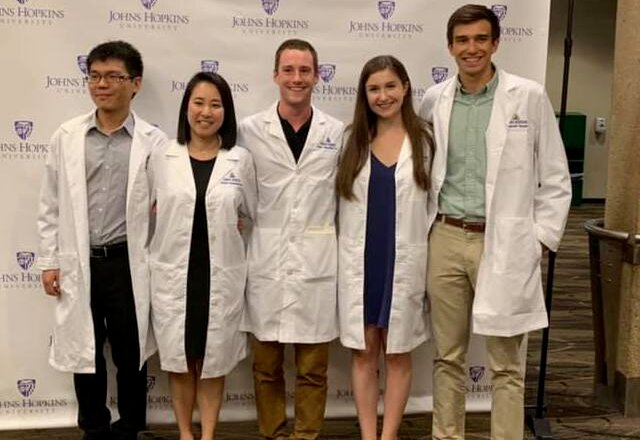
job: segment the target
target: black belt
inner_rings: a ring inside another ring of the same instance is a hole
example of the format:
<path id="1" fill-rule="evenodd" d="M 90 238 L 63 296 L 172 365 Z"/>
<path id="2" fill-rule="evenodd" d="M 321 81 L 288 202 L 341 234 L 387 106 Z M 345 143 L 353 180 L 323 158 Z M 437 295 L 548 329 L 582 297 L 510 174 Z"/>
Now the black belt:
<path id="1" fill-rule="evenodd" d="M 464 219 L 456 218 L 447 216 L 439 213 L 436 217 L 436 221 L 438 221 L 450 225 L 461 228 L 466 231 L 475 232 L 485 232 L 485 222 L 481 221 L 468 221 Z"/>
<path id="2" fill-rule="evenodd" d="M 127 255 L 127 242 L 121 242 L 116 244 L 99 246 L 94 246 L 90 247 L 90 258 L 106 258 L 121 257 Z"/>

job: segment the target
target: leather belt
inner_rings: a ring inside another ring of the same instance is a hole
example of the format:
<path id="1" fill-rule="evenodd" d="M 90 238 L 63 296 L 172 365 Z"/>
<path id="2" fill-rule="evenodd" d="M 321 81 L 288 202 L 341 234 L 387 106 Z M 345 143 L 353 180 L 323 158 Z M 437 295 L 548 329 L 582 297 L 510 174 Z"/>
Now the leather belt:
<path id="1" fill-rule="evenodd" d="M 127 255 L 127 242 L 121 242 L 116 244 L 99 246 L 94 246 L 90 247 L 90 258 L 106 258 L 121 257 Z"/>
<path id="2" fill-rule="evenodd" d="M 468 221 L 464 219 L 451 217 L 439 213 L 436 217 L 436 221 L 440 222 L 463 229 L 464 231 L 477 232 L 481 233 L 485 231 L 485 221 Z"/>

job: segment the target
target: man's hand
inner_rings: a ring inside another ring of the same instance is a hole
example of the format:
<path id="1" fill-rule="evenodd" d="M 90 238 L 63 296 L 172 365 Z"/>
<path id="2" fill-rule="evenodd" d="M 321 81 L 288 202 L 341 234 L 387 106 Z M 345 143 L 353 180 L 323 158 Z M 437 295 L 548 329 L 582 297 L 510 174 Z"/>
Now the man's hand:
<path id="1" fill-rule="evenodd" d="M 50 270 L 44 270 L 42 273 L 42 282 L 46 295 L 56 296 L 56 297 L 60 295 L 59 273 L 59 269 L 52 269 Z"/>

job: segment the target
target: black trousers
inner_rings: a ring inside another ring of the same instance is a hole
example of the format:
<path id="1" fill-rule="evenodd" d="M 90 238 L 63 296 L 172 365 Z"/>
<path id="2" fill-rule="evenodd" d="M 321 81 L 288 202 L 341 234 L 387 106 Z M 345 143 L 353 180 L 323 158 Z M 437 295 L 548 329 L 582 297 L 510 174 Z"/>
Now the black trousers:
<path id="1" fill-rule="evenodd" d="M 126 255 L 104 258 L 90 258 L 91 280 L 91 308 L 96 346 L 96 372 L 92 374 L 74 374 L 74 385 L 79 408 L 78 415 L 78 426 L 84 431 L 86 440 L 118 439 L 127 440 L 136 438 L 137 432 L 143 430 L 146 424 L 146 394 L 147 372 L 146 364 L 139 370 L 139 347 L 136 314 L 128 258 Z M 107 372 L 103 349 L 106 339 L 110 343 L 113 362 L 117 370 L 117 405 L 120 418 L 110 426 L 111 416 L 107 404 Z"/>

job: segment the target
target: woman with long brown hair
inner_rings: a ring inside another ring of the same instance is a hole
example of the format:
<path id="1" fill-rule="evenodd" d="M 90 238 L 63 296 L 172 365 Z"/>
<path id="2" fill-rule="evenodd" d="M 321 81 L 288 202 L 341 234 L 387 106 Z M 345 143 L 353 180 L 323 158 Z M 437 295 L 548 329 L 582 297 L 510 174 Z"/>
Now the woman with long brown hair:
<path id="1" fill-rule="evenodd" d="M 360 77 L 353 120 L 338 171 L 336 184 L 339 197 L 339 304 L 340 336 L 342 344 L 352 349 L 352 385 L 363 440 L 377 439 L 376 425 L 379 390 L 378 367 L 380 353 L 384 353 L 385 390 L 384 395 L 384 413 L 381 440 L 395 440 L 410 391 L 411 381 L 411 351 L 427 339 L 424 302 L 427 253 L 427 193 L 433 147 L 431 133 L 413 109 L 410 79 L 404 67 L 395 57 L 385 55 L 373 58 L 364 65 Z"/>

